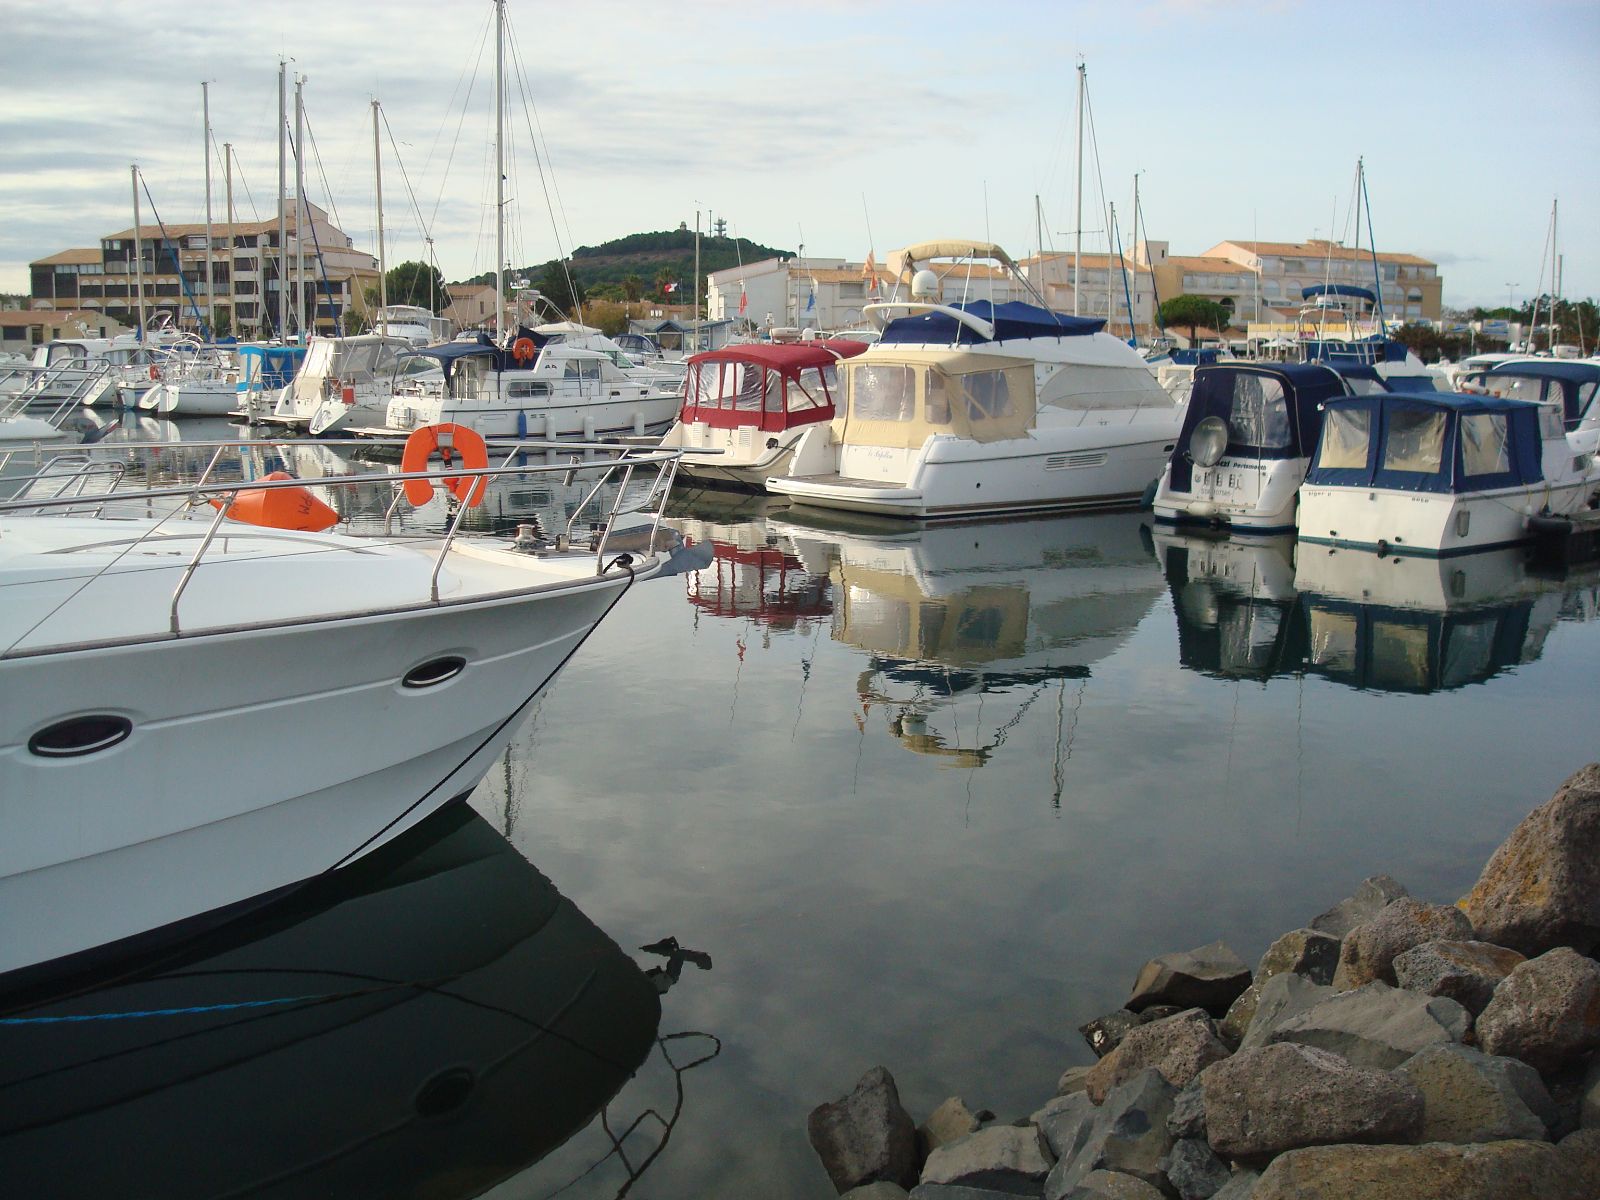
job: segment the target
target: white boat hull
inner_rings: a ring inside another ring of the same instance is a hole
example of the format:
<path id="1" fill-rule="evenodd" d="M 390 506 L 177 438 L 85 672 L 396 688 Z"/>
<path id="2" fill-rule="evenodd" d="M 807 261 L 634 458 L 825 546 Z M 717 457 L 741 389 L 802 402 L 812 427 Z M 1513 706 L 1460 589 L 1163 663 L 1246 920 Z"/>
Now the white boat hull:
<path id="1" fill-rule="evenodd" d="M 1164 469 L 1152 505 L 1156 521 L 1172 524 L 1197 524 L 1229 528 L 1241 533 L 1268 535 L 1295 531 L 1297 495 L 1310 461 L 1307 457 L 1255 460 L 1225 457 L 1210 469 L 1193 465 L 1190 487 L 1185 491 L 1174 488 L 1170 461 Z"/>
<path id="2" fill-rule="evenodd" d="M 1517 544 L 1530 540 L 1529 518 L 1542 513 L 1569 514 L 1585 506 L 1596 485 L 1591 479 L 1555 487 L 1515 488 L 1469 494 L 1423 493 L 1380 488 L 1303 485 L 1300 493 L 1299 538 L 1306 542 L 1375 550 L 1393 554 L 1452 555 Z"/>
<path id="3" fill-rule="evenodd" d="M 389 840 L 475 785 L 510 739 L 519 718 L 626 585 L 615 576 L 576 583 L 563 591 L 306 624 L 246 629 L 0 660 L 0 902 L 0 973 L 58 958 L 260 896 L 345 864 Z M 94 711 L 127 717 L 134 731 L 115 747 L 82 757 L 43 759 L 28 750 L 32 734 L 81 708 L 83 696 L 94 696 Z M 463 656 L 468 665 L 450 681 L 420 690 L 400 686 L 405 672 L 444 653 Z M 459 703 L 463 687 L 474 693 L 474 704 Z"/>
<path id="4" fill-rule="evenodd" d="M 680 474 L 708 483 L 764 492 L 768 477 L 787 474 L 798 442 L 809 426 L 802 426 L 771 432 L 748 426 L 735 429 L 717 428 L 698 423 L 686 425 L 680 421 L 661 439 L 663 448 L 682 448 L 684 452 L 679 468 Z"/>
<path id="5" fill-rule="evenodd" d="M 167 415 L 182 416 L 225 416 L 239 408 L 239 394 L 234 384 L 226 383 L 218 387 L 192 386 L 173 384 L 159 384 L 139 396 L 138 405 L 141 410 Z"/>
<path id="6" fill-rule="evenodd" d="M 487 438 L 552 438 L 577 434 L 586 438 L 620 434 L 641 435 L 665 432 L 675 417 L 680 402 L 677 396 L 664 393 L 657 396 L 632 396 L 611 400 L 597 399 L 523 407 L 485 406 L 448 400 L 393 401 L 388 407 L 386 435 L 406 434 L 423 425 L 445 423 L 466 425 Z"/>

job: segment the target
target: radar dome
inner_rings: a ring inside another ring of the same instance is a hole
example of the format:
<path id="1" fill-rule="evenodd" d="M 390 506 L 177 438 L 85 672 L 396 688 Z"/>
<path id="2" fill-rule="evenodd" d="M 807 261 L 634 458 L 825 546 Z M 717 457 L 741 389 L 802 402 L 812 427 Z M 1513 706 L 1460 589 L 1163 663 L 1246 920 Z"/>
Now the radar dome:
<path id="1" fill-rule="evenodd" d="M 932 300 L 937 299 L 939 292 L 939 280 L 937 275 L 933 270 L 925 268 L 915 273 L 912 283 L 912 294 L 914 299 Z"/>

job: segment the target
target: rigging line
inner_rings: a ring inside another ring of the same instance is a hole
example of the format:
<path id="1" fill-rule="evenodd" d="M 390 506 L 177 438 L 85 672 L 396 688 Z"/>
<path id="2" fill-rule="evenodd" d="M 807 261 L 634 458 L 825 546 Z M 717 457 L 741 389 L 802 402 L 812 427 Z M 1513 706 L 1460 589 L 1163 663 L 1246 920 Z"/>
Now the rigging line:
<path id="1" fill-rule="evenodd" d="M 212 337 L 212 331 L 200 312 L 195 296 L 187 278 L 182 272 L 181 263 L 176 261 L 178 248 L 161 219 L 144 175 L 140 171 L 139 180 L 162 235 L 163 242 L 172 242 L 174 259 L 183 292 L 195 317 L 197 325 L 204 330 L 207 341 Z M 136 228 L 134 232 L 134 252 L 139 253 L 140 234 Z M 159 265 L 160 257 L 159 248 L 152 260 Z"/>
<path id="2" fill-rule="evenodd" d="M 432 260 L 430 265 L 438 266 L 429 224 L 422 215 L 419 202 L 400 153 L 399 144 L 388 121 L 386 112 L 380 105 L 379 110 L 380 119 L 388 135 L 392 151 L 410 202 L 413 214 L 417 219 L 419 232 L 423 238 L 427 253 Z"/>
<path id="3" fill-rule="evenodd" d="M 537 146 L 542 147 L 544 160 L 550 164 L 551 186 L 554 191 L 556 208 L 560 211 L 562 224 L 566 227 L 567 245 L 575 245 L 563 200 L 559 188 L 559 182 L 555 175 L 547 138 L 544 133 L 537 105 L 532 100 L 525 82 L 522 85 L 528 110 L 531 111 L 533 125 L 537 131 Z M 522 75 L 522 64 L 514 29 L 510 29 L 513 53 L 513 60 L 520 78 Z"/>
<path id="4" fill-rule="evenodd" d="M 450 108 L 461 89 L 461 80 L 467 76 L 468 65 L 472 70 L 443 171 L 430 222 L 436 221 L 464 124 L 478 76 L 494 15 L 494 9 L 490 8 L 483 24 L 477 54 L 469 64 L 464 64 L 424 164 L 424 173 L 429 169 L 450 113 Z"/>
<path id="5" fill-rule="evenodd" d="M 327 177 L 324 165 L 320 156 L 320 151 L 312 127 L 309 113 L 304 113 L 307 141 L 317 167 L 317 172 L 322 184 L 330 213 L 336 226 L 343 227 L 333 195 L 333 191 Z M 311 203 L 308 198 L 305 203 Z"/>
<path id="6" fill-rule="evenodd" d="M 530 95 L 514 32 L 510 38 L 514 70 L 524 106 L 524 117 L 533 145 L 534 157 L 563 274 L 566 279 L 569 295 L 577 302 L 577 290 L 573 280 L 567 251 L 563 243 L 556 215 L 560 204 L 558 187 L 556 190 L 556 200 L 552 201 L 551 191 L 555 187 L 553 163 L 549 162 L 548 143 L 543 143 L 543 155 L 539 151 L 543 142 L 542 127 L 536 134 L 534 126 L 538 116 Z M 567 244 L 571 244 L 570 226 Z M 562 209 L 561 217 L 565 221 L 565 213 Z"/>

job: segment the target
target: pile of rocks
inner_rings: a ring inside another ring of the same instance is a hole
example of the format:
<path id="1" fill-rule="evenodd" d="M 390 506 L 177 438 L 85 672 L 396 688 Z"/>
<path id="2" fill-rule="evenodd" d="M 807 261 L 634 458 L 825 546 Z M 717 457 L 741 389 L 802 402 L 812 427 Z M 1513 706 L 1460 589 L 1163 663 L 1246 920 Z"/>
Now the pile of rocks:
<path id="1" fill-rule="evenodd" d="M 889 1071 L 874 1067 L 849 1095 L 810 1113 L 809 1137 L 838 1193 L 854 1200 L 1004 1200 L 1020 1196 L 1059 1200 L 1318 1200 L 1349 1197 L 1402 1200 L 1593 1200 L 1600 1195 L 1600 859 L 1600 763 L 1571 776 L 1551 800 L 1529 815 L 1490 859 L 1473 891 L 1452 907 L 1419 901 L 1388 876 L 1366 880 L 1354 895 L 1274 942 L 1253 971 L 1222 943 L 1154 959 L 1141 970 L 1125 1007 L 1080 1027 L 1099 1061 L 1064 1072 L 1055 1097 L 1027 1117 L 1005 1125 L 951 1097 L 918 1128 L 902 1106 Z"/>

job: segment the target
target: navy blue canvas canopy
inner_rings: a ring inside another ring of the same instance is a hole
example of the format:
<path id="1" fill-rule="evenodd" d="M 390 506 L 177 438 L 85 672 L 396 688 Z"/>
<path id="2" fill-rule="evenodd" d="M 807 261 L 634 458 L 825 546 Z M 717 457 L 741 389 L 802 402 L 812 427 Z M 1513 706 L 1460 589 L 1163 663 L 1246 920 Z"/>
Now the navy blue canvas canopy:
<path id="1" fill-rule="evenodd" d="M 492 369 L 503 370 L 516 365 L 511 354 L 495 345 L 489 335 L 481 333 L 472 341 L 456 341 L 415 349 L 411 354 L 437 360 L 448 378 L 455 363 L 467 357 L 486 356 L 493 360 Z M 536 338 L 536 344 L 548 339 Z"/>
<path id="2" fill-rule="evenodd" d="M 1371 290 L 1353 285 L 1339 284 L 1317 284 L 1302 288 L 1302 299 L 1308 299 L 1318 296 L 1331 296 L 1360 299 L 1376 304 L 1376 296 Z"/>
<path id="3" fill-rule="evenodd" d="M 1542 476 L 1542 444 L 1537 405 L 1523 401 L 1452 393 L 1377 393 L 1331 400 L 1325 406 L 1323 433 L 1307 476 L 1307 483 L 1437 493 L 1475 492 L 1538 483 Z"/>
<path id="4" fill-rule="evenodd" d="M 1197 368 L 1183 426 L 1171 459 L 1173 488 L 1187 492 L 1191 488 L 1193 464 L 1188 452 L 1194 428 L 1207 417 L 1216 416 L 1228 425 L 1229 435 L 1225 456 L 1252 459 L 1289 459 L 1309 456 L 1320 432 L 1322 402 L 1346 394 L 1346 387 L 1339 375 L 1328 367 L 1310 364 L 1227 363 Z M 1273 423 L 1274 436 L 1264 437 L 1245 428 L 1240 403 L 1253 403 L 1262 407 L 1256 421 L 1264 429 L 1269 420 Z"/>
<path id="5" fill-rule="evenodd" d="M 1083 336 L 1099 332 L 1105 325 L 1104 319 L 1075 317 L 1023 302 L 1007 302 L 996 305 L 989 301 L 981 300 L 946 306 L 995 324 L 995 342 L 1021 338 Z M 885 326 L 880 341 L 886 344 L 982 344 L 983 338 L 948 313 L 928 312 L 893 319 Z"/>
<path id="6" fill-rule="evenodd" d="M 1513 377 L 1550 380 L 1559 387 L 1563 406 L 1563 416 L 1568 431 L 1577 426 L 1593 403 L 1600 384 L 1600 363 L 1568 360 L 1543 360 L 1501 363 L 1482 372 L 1485 377 Z M 1554 398 L 1547 394 L 1546 399 Z"/>
<path id="7" fill-rule="evenodd" d="M 1303 360 L 1309 362 L 1326 362 L 1333 366 L 1370 364 L 1376 362 L 1404 362 L 1410 352 L 1403 343 L 1390 339 L 1373 337 L 1354 341 L 1334 339 L 1305 341 L 1302 345 Z"/>
<path id="8" fill-rule="evenodd" d="M 1172 349 L 1169 356 L 1172 363 L 1180 365 L 1211 365 L 1221 360 L 1221 352 L 1215 348 Z"/>
<path id="9" fill-rule="evenodd" d="M 1374 391 L 1431 393 L 1439 391 L 1435 377 L 1431 375 L 1411 375 L 1383 376 L 1373 365 L 1348 365 L 1329 363 L 1346 381 L 1352 384 L 1352 390 L 1359 393 Z M 1370 386 L 1361 387 L 1362 382 Z"/>

